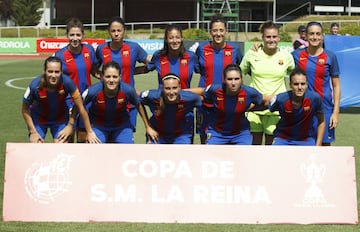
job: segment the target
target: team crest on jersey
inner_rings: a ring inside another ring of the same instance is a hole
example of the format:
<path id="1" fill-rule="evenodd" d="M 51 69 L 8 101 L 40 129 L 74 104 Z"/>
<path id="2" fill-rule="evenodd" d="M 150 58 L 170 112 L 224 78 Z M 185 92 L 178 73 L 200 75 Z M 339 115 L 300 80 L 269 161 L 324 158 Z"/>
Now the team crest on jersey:
<path id="1" fill-rule="evenodd" d="M 90 54 L 88 53 L 84 53 L 84 58 L 86 58 L 86 59 L 90 57 Z"/>
<path id="2" fill-rule="evenodd" d="M 304 109 L 305 112 L 307 112 L 311 110 L 311 107 L 309 106 L 305 106 Z"/>
<path id="3" fill-rule="evenodd" d="M 244 97 L 238 97 L 238 102 L 241 104 L 243 104 L 245 100 Z"/>
<path id="4" fill-rule="evenodd" d="M 185 65 L 184 66 L 188 64 L 187 60 L 186 59 L 182 59 L 181 61 L 181 65 Z"/>
<path id="5" fill-rule="evenodd" d="M 319 64 L 323 65 L 324 63 L 325 65 L 325 60 L 324 59 L 320 59 L 318 60 Z"/>
<path id="6" fill-rule="evenodd" d="M 225 53 L 225 57 L 226 56 L 228 57 L 232 55 L 232 52 L 230 51 L 226 51 Z"/>
<path id="7" fill-rule="evenodd" d="M 123 56 L 127 56 L 125 57 L 129 56 L 129 51 L 123 51 L 122 55 L 123 53 Z"/>
<path id="8" fill-rule="evenodd" d="M 125 100 L 124 98 L 120 98 L 119 100 L 118 98 L 118 104 L 123 104 Z"/>
<path id="9" fill-rule="evenodd" d="M 284 63 L 284 61 L 280 59 L 278 63 L 279 65 L 283 65 Z"/>
<path id="10" fill-rule="evenodd" d="M 179 109 L 183 109 L 185 107 L 184 104 L 178 104 L 177 108 Z"/>

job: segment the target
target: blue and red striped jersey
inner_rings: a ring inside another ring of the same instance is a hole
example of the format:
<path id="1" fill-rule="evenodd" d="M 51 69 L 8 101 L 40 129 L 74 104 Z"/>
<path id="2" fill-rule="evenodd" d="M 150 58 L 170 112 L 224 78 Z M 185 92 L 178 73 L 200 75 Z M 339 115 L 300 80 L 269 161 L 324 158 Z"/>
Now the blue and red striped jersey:
<path id="1" fill-rule="evenodd" d="M 242 59 L 243 55 L 240 50 L 239 46 L 234 43 L 230 42 L 226 42 L 226 46 L 221 49 L 215 49 L 211 46 L 211 42 L 204 42 L 199 45 L 196 51 L 196 56 L 197 54 L 199 64 L 201 77 L 200 76 L 199 87 L 205 87 L 211 84 L 221 84 L 223 81 L 223 70 L 227 65 L 232 64 L 240 64 Z"/>
<path id="2" fill-rule="evenodd" d="M 56 91 L 49 91 L 45 88 L 39 88 L 41 76 L 39 76 L 33 80 L 31 82 L 24 94 L 23 98 L 23 102 L 29 105 L 32 118 L 35 124 L 50 125 L 56 123 L 63 123 L 68 121 L 69 117 L 69 109 L 66 103 L 66 98 L 68 95 L 73 96 L 76 91 L 78 92 L 77 88 L 73 82 L 69 77 L 65 75 L 61 75 Z"/>
<path id="3" fill-rule="evenodd" d="M 316 128 L 313 127 L 313 121 L 317 114 L 324 112 L 323 104 L 320 95 L 313 91 L 307 90 L 305 93 L 303 101 L 301 106 L 297 108 L 293 106 L 291 101 L 292 91 L 288 91 L 283 93 L 278 94 L 274 99 L 272 99 L 269 105 L 269 110 L 273 112 L 278 110 L 281 117 L 274 132 L 274 136 L 289 140 L 300 141 L 306 141 L 308 137 L 313 137 L 317 134 Z"/>
<path id="4" fill-rule="evenodd" d="M 250 126 L 245 114 L 248 109 L 252 103 L 256 105 L 260 105 L 262 103 L 263 97 L 261 93 L 255 89 L 251 87 L 245 85 L 241 85 L 240 91 L 235 95 L 230 95 L 226 94 L 225 90 L 223 85 L 214 84 L 209 86 L 205 89 L 204 96 L 204 100 L 212 105 L 212 109 L 210 110 L 209 121 L 209 128 L 216 130 L 216 131 L 225 135 L 233 135 L 238 134 L 242 131 L 249 130 Z"/>
<path id="5" fill-rule="evenodd" d="M 74 54 L 69 51 L 67 46 L 61 49 L 54 54 L 55 56 L 60 58 L 62 62 L 63 73 L 69 76 L 73 81 L 81 93 L 91 85 L 91 70 L 93 65 L 98 65 L 98 61 L 96 57 L 95 52 L 92 46 L 87 44 L 82 44 L 81 54 Z"/>
<path id="6" fill-rule="evenodd" d="M 322 98 L 324 102 L 324 106 L 326 110 L 333 110 L 333 96 L 331 80 L 332 76 L 339 76 L 340 72 L 338 62 L 335 54 L 330 51 L 324 50 L 321 54 L 317 56 L 313 56 L 309 55 L 306 49 L 298 49 L 292 52 L 294 58 L 295 64 L 306 72 L 309 90 L 312 90 L 318 93 Z"/>
<path id="7" fill-rule="evenodd" d="M 84 104 L 88 110 L 89 116 L 91 123 L 98 126 L 111 127 L 117 127 L 122 125 L 125 123 L 130 123 L 128 107 L 127 106 L 128 104 L 132 104 L 136 106 L 139 104 L 139 98 L 134 88 L 131 86 L 121 81 L 119 85 L 119 90 L 117 96 L 112 98 L 107 97 L 104 92 L 104 85 L 103 81 L 101 81 L 89 87 L 82 95 Z"/>
<path id="8" fill-rule="evenodd" d="M 194 52 L 187 50 L 186 51 L 183 57 L 170 57 L 167 55 L 160 55 L 160 51 L 157 51 L 153 54 L 152 59 L 147 65 L 147 69 L 151 71 L 155 69 L 158 73 L 158 77 L 159 89 L 162 85 L 162 79 L 167 73 L 172 73 L 180 77 L 181 89 L 190 88 L 193 72 L 199 72 L 198 63 L 197 57 Z"/>
<path id="9" fill-rule="evenodd" d="M 96 50 L 96 55 L 98 59 L 100 64 L 105 64 L 110 61 L 116 62 L 120 65 L 121 69 L 121 81 L 129 84 L 134 87 L 134 75 L 136 64 L 136 62 L 140 62 L 145 63 L 147 56 L 146 51 L 138 44 L 134 42 L 128 41 L 124 41 L 122 47 L 118 50 L 112 50 L 110 47 L 110 42 L 106 42 L 98 46 Z"/>
<path id="10" fill-rule="evenodd" d="M 201 106 L 202 102 L 199 96 L 189 91 L 180 90 L 179 95 L 179 102 L 172 104 L 168 104 L 164 102 L 165 106 L 164 110 L 161 109 L 160 103 L 161 93 L 163 91 L 159 90 L 151 90 L 143 91 L 140 95 L 141 102 L 145 105 L 149 106 L 152 115 L 150 119 L 150 123 L 153 128 L 158 132 L 161 137 L 173 138 L 183 134 L 193 134 L 194 128 L 194 108 Z"/>

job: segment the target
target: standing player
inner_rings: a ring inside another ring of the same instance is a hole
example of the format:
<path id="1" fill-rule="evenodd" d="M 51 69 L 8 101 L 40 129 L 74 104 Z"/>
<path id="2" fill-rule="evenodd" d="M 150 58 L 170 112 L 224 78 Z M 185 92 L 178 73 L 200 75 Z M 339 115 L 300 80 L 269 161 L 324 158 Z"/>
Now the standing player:
<path id="1" fill-rule="evenodd" d="M 162 49 L 154 53 L 151 60 L 147 65 L 147 69 L 150 71 L 156 69 L 158 74 L 158 78 L 159 88 L 161 88 L 162 83 L 162 79 L 166 74 L 171 73 L 176 74 L 180 79 L 181 89 L 190 88 L 191 81 L 192 77 L 194 71 L 199 73 L 198 68 L 197 57 L 192 51 L 186 50 L 183 43 L 182 30 L 180 26 L 175 24 L 170 24 L 165 28 L 164 41 L 164 45 Z"/>
<path id="2" fill-rule="evenodd" d="M 74 103 L 74 107 L 77 112 L 80 112 L 80 116 L 82 117 L 87 133 L 87 141 L 90 143 L 97 143 L 99 142 L 91 128 L 87 113 L 82 103 L 81 96 L 78 89 L 70 78 L 62 73 L 62 61 L 57 57 L 50 56 L 44 61 L 44 73 L 32 81 L 24 94 L 22 106 L 22 114 L 29 131 L 29 141 L 35 143 L 43 143 L 48 129 L 50 130 L 55 143 L 66 143 L 73 132 L 74 121 L 75 113 L 69 119 L 69 109 L 66 100 L 67 96 L 70 95 Z"/>
<path id="3" fill-rule="evenodd" d="M 244 75 L 251 73 L 251 81 L 250 86 L 256 89 L 264 95 L 274 95 L 286 91 L 285 78 L 290 71 L 294 69 L 294 60 L 289 52 L 279 49 L 278 44 L 280 40 L 279 29 L 277 25 L 270 21 L 265 21 L 260 27 L 263 43 L 256 52 L 251 48 L 245 55 L 240 66 Z M 249 112 L 247 116 L 250 123 L 251 131 L 253 135 L 253 145 L 262 145 L 263 137 L 265 134 L 265 145 L 271 145 L 273 141 L 273 132 L 279 119 L 279 115 L 278 112 L 271 112 L 267 109 L 265 110 Z"/>
<path id="4" fill-rule="evenodd" d="M 234 43 L 226 41 L 227 32 L 226 21 L 221 15 L 214 15 L 210 22 L 210 35 L 213 41 L 204 42 L 200 44 L 196 51 L 197 57 L 198 55 L 201 78 L 200 76 L 199 86 L 204 88 L 211 84 L 222 84 L 223 80 L 223 69 L 230 64 L 240 64 L 242 58 L 242 54 L 239 47 Z M 204 144 L 206 139 L 205 131 L 208 123 L 207 118 L 208 111 L 211 110 L 205 105 L 197 113 L 196 119 L 197 123 L 197 131 L 200 135 L 201 143 Z"/>
<path id="5" fill-rule="evenodd" d="M 323 42 L 324 34 L 322 25 L 318 22 L 309 22 L 306 27 L 307 33 L 307 39 L 309 43 L 309 48 L 299 49 L 292 52 L 296 65 L 305 71 L 307 77 L 309 89 L 318 93 L 323 100 L 325 111 L 325 123 L 326 127 L 322 145 L 329 146 L 335 139 L 335 129 L 338 125 L 339 121 L 340 103 L 340 84 L 339 75 L 340 73 L 337 59 L 334 53 L 323 48 Z"/>
<path id="6" fill-rule="evenodd" d="M 63 73 L 69 76 L 73 81 L 81 93 L 91 85 L 91 75 L 96 76 L 99 80 L 100 78 L 98 71 L 97 63 L 98 63 L 95 53 L 94 49 L 91 45 L 85 44 L 81 42 L 84 36 L 84 28 L 82 23 L 79 19 L 75 18 L 70 18 L 67 24 L 66 30 L 66 34 L 69 44 L 55 53 L 54 56 L 61 58 L 63 69 Z M 84 143 L 86 140 L 86 133 L 83 122 L 80 117 L 76 123 L 76 127 L 77 143 Z M 69 101 L 70 106 L 72 109 L 73 102 Z"/>
<path id="7" fill-rule="evenodd" d="M 115 61 L 120 65 L 121 75 L 121 80 L 126 83 L 133 87 L 135 86 L 134 79 L 134 74 L 145 72 L 145 67 L 136 67 L 136 62 L 147 63 L 149 58 L 145 50 L 136 43 L 124 40 L 125 32 L 125 23 L 123 19 L 119 17 L 114 17 L 110 19 L 108 26 L 108 31 L 111 37 L 111 41 L 99 45 L 96 50 L 96 54 L 99 61 L 99 65 L 104 65 L 110 61 Z M 136 128 L 136 123 L 137 111 L 135 106 L 129 104 L 130 118 L 131 122 L 134 128 Z"/>
<path id="8" fill-rule="evenodd" d="M 279 111 L 281 118 L 274 132 L 274 141 L 273 145 L 314 145 L 321 146 L 325 128 L 324 116 L 322 100 L 320 95 L 313 91 L 307 89 L 308 86 L 305 72 L 299 68 L 295 68 L 290 75 L 290 86 L 291 90 L 287 92 L 281 93 L 276 96 L 270 101 L 269 108 L 271 112 L 275 111 Z M 317 128 L 313 128 L 313 121 L 316 116 L 318 123 Z"/>
<path id="9" fill-rule="evenodd" d="M 113 61 L 109 61 L 103 67 L 103 80 L 89 87 L 83 94 L 84 103 L 87 107 L 90 119 L 94 132 L 102 143 L 110 142 L 119 143 L 134 143 L 133 134 L 134 128 L 130 121 L 130 115 L 127 106 L 130 103 L 139 109 L 140 115 L 144 119 L 145 127 L 149 127 L 149 125 L 142 106 L 139 102 L 139 98 L 134 88 L 120 80 L 120 68 L 119 64 Z"/>
<path id="10" fill-rule="evenodd" d="M 172 144 L 191 144 L 194 131 L 194 107 L 200 107 L 202 103 L 199 96 L 189 91 L 183 91 L 180 87 L 180 78 L 174 74 L 166 74 L 162 79 L 162 88 L 155 90 L 149 90 L 141 92 L 140 96 L 142 104 L 149 106 L 152 115 L 150 119 L 151 128 L 147 128 L 148 141 L 149 143 Z M 151 130 L 152 128 L 159 134 L 153 134 Z"/>

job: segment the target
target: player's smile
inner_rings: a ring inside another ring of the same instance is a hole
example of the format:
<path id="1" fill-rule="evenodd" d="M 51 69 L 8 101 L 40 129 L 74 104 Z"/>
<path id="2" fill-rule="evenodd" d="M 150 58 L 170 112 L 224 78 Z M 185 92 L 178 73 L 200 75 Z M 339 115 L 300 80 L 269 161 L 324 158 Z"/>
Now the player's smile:
<path id="1" fill-rule="evenodd" d="M 81 45 L 81 41 L 83 37 L 83 33 L 80 28 L 76 27 L 74 27 L 70 29 L 67 35 L 68 39 L 69 39 L 70 45 L 71 46 L 74 48 L 76 48 L 80 46 Z"/>
<path id="2" fill-rule="evenodd" d="M 120 80 L 119 71 L 116 69 L 112 67 L 108 67 L 110 68 L 107 68 L 104 74 L 104 83 L 105 91 L 111 91 L 111 92 L 119 90 L 118 89 Z"/>
<path id="3" fill-rule="evenodd" d="M 225 36 L 227 32 L 226 28 L 224 23 L 220 22 L 217 22 L 212 25 L 212 29 L 210 30 L 210 34 L 212 38 L 213 42 L 214 43 L 218 45 L 216 46 L 222 46 L 225 42 Z"/>
<path id="4" fill-rule="evenodd" d="M 322 46 L 323 36 L 322 28 L 320 26 L 316 25 L 311 25 L 313 26 L 308 27 L 307 38 L 310 45 L 315 47 Z"/>
<path id="5" fill-rule="evenodd" d="M 170 31 L 167 34 L 166 42 L 168 43 L 170 50 L 175 51 L 179 50 L 181 46 L 182 40 L 182 36 L 179 30 L 174 29 Z"/>
<path id="6" fill-rule="evenodd" d="M 278 32 L 278 30 L 276 29 L 271 28 L 264 31 L 263 38 L 265 49 L 269 49 L 272 50 L 277 49 L 277 46 L 280 39 Z"/>
<path id="7" fill-rule="evenodd" d="M 178 95 L 180 90 L 180 84 L 179 80 L 171 78 L 169 79 L 165 79 L 163 82 L 163 95 L 167 103 L 176 103 L 178 99 Z"/>

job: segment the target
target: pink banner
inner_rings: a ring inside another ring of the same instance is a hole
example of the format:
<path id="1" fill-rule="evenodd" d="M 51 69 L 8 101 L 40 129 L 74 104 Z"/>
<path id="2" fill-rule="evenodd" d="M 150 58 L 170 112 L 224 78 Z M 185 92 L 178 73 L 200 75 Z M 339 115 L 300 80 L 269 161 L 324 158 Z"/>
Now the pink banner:
<path id="1" fill-rule="evenodd" d="M 33 144 L 7 143 L 4 190 L 3 221 L 106 221 L 168 223 L 238 223 L 256 224 L 273 223 L 327 223 L 358 224 L 358 217 L 354 151 L 353 147 L 240 146 L 198 145 L 163 145 L 131 144 L 127 145 L 109 144 L 96 145 L 88 144 Z"/>

